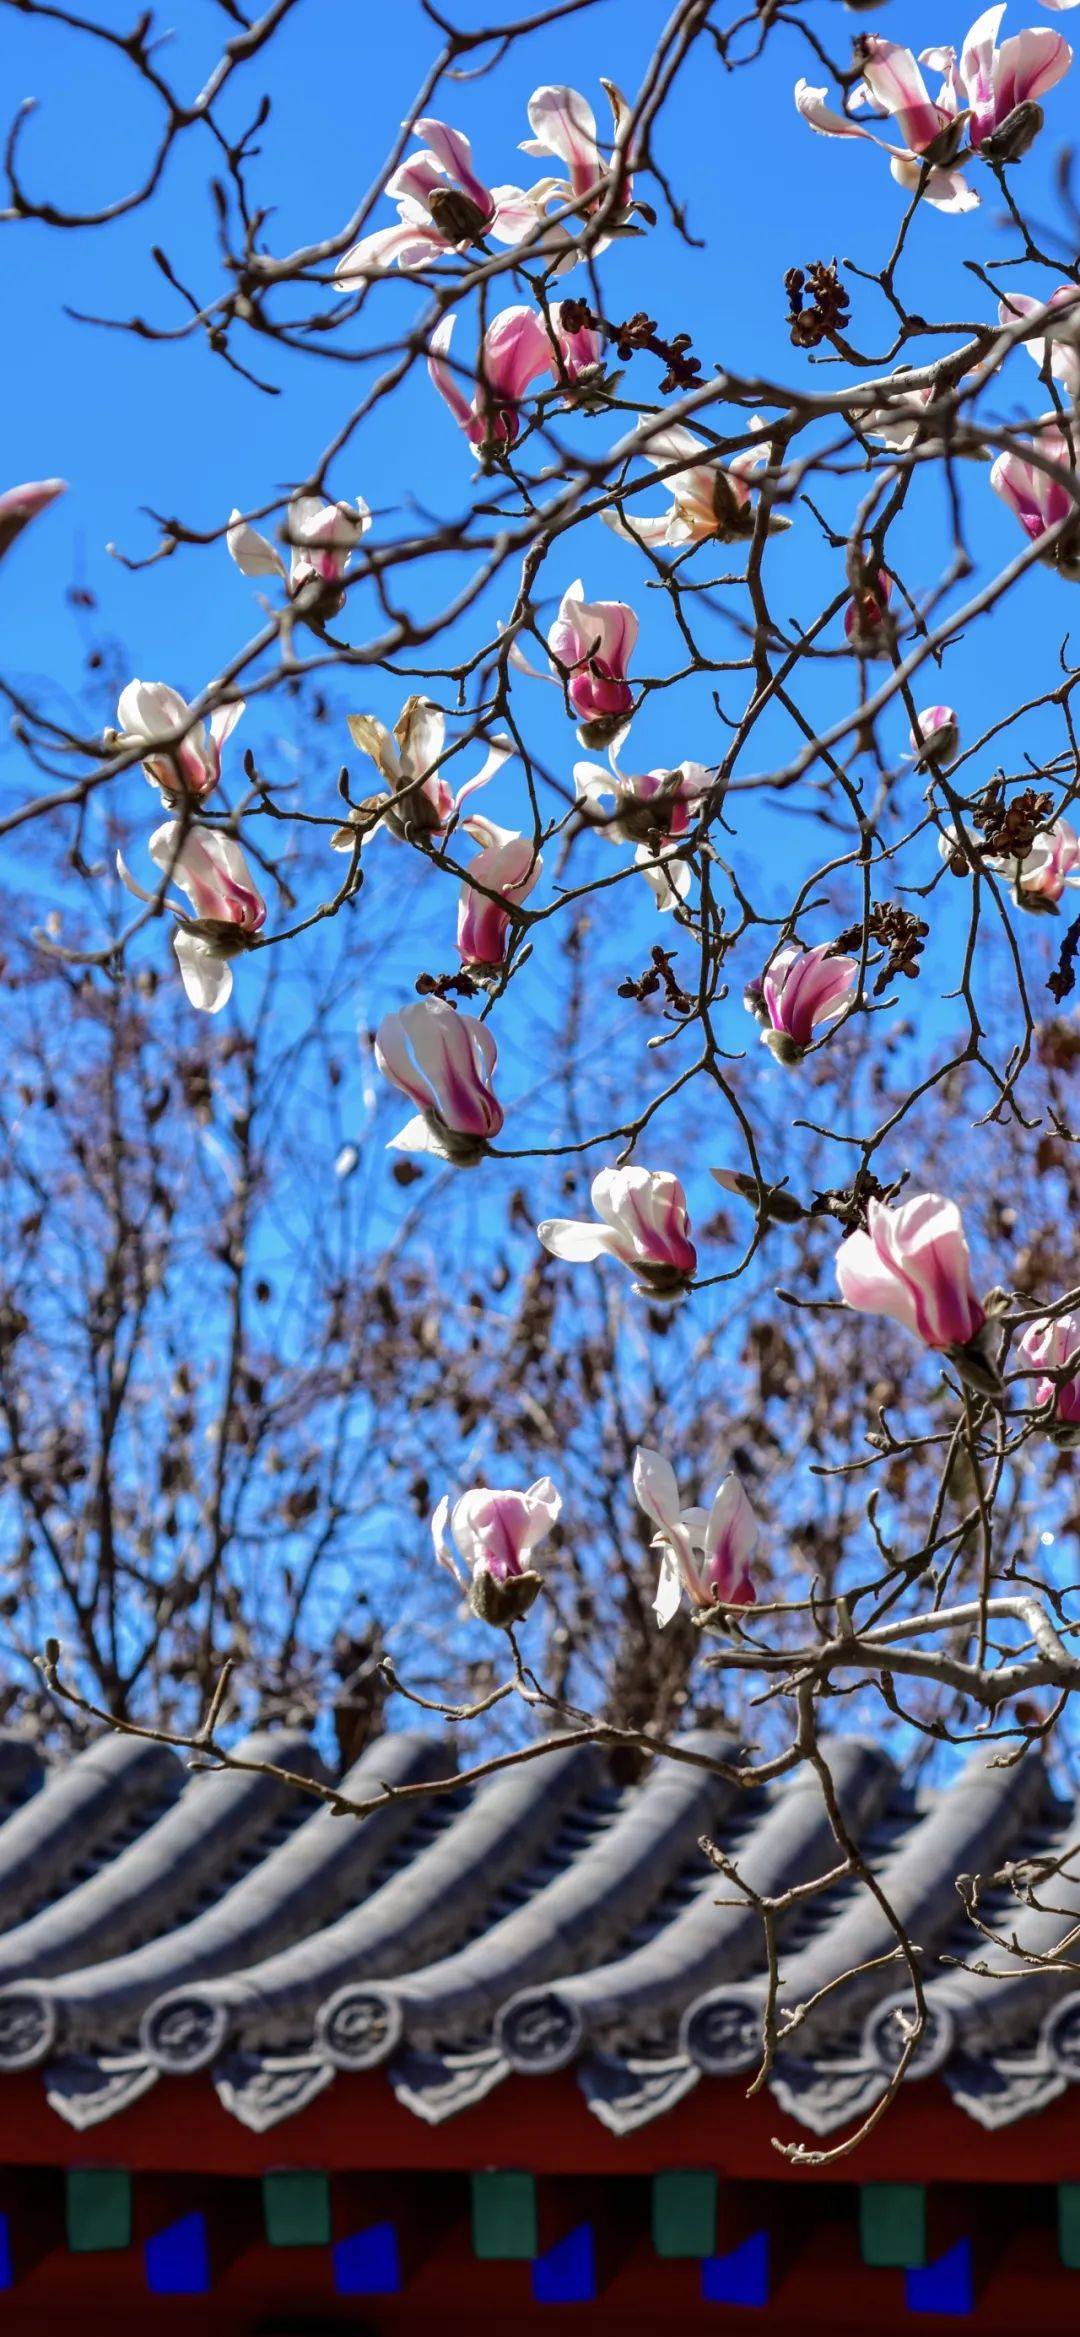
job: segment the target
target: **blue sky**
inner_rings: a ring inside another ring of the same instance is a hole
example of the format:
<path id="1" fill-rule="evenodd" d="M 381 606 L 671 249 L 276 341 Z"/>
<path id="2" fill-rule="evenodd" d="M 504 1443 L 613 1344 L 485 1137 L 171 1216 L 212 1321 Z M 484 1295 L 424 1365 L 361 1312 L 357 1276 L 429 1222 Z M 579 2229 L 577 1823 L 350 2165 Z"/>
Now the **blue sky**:
<path id="1" fill-rule="evenodd" d="M 9 480 L 61 474 L 71 492 L 20 544 L 3 571 L 4 667 L 27 687 L 99 726 L 114 719 L 114 697 L 85 673 L 86 624 L 64 598 L 69 582 L 94 592 L 106 632 L 126 645 L 131 670 L 194 694 L 256 629 L 258 602 L 218 544 L 131 575 L 107 556 L 110 540 L 137 557 L 157 542 L 144 506 L 207 529 L 303 479 L 355 401 L 354 370 L 268 353 L 279 396 L 260 395 L 194 340 L 161 347 L 71 321 L 67 308 L 175 325 L 185 313 L 150 257 L 156 243 L 202 298 L 220 283 L 208 182 L 218 158 L 201 131 L 179 141 L 154 204 L 107 229 L 61 235 L 35 223 L 4 229 L 10 384 L 4 454 Z M 818 257 L 880 266 L 902 215 L 902 197 L 872 147 L 813 138 L 791 103 L 795 77 L 825 78 L 799 34 L 779 26 L 755 69 L 732 74 L 704 47 L 672 92 L 658 151 L 706 251 L 686 247 L 667 226 L 612 250 L 601 265 L 611 315 L 647 308 L 665 333 L 688 330 L 703 364 L 787 380 L 811 377 L 785 330 L 784 270 Z M 415 0 L 376 6 L 307 0 L 229 102 L 234 134 L 268 86 L 274 103 L 252 187 L 273 208 L 266 239 L 279 251 L 340 228 L 376 171 L 431 56 L 432 29 Z M 154 112 L 121 58 L 5 11 L 6 100 L 39 99 L 20 149 L 26 184 L 43 198 L 86 208 L 122 195 L 143 173 L 155 136 Z M 490 78 L 445 88 L 429 108 L 469 134 L 484 178 L 529 180 L 539 166 L 517 153 L 529 93 L 540 81 L 570 81 L 598 97 L 601 74 L 633 91 L 667 12 L 656 0 L 610 0 L 526 42 Z M 420 368 L 397 399 L 372 416 L 331 478 L 337 495 L 365 495 L 381 528 L 400 526 L 412 500 L 454 514 L 475 494 L 470 456 Z M 952 701 L 969 736 L 1055 678 L 1058 649 L 1080 603 L 1054 576 L 1036 568 L 999 616 L 950 649 L 945 671 L 918 695 Z M 991 301 L 963 263 L 1004 253 L 996 193 L 987 181 L 983 211 L 956 220 L 925 210 L 911 229 L 907 283 L 911 304 L 967 320 L 989 317 Z M 554 1133 L 543 1041 L 554 1011 L 541 948 L 496 1019 L 508 1101 L 533 1097 L 519 1124 L 531 1143 Z M 548 576 L 554 589 L 581 570 L 590 596 L 627 596 L 642 612 L 641 671 L 660 671 L 671 642 L 636 555 L 595 521 Z M 806 863 L 807 835 L 785 815 L 742 799 L 729 849 L 756 902 L 781 914 Z M 636 728 L 633 768 L 720 752 L 708 681 L 650 703 Z M 382 995 L 356 1002 L 361 1020 L 406 1000 L 417 965 L 452 962 L 453 887 L 432 883 L 430 924 L 408 918 L 386 959 Z M 839 555 L 825 550 L 812 516 L 801 510 L 777 554 L 777 613 L 807 619 L 839 582 Z M 180 28 L 161 60 L 183 91 L 197 90 L 230 27 L 211 0 L 173 0 Z M 945 557 L 940 493 L 927 483 L 914 495 L 895 542 L 914 587 L 932 588 Z M 611 987 L 594 1012 L 597 1085 L 650 1078 L 654 1069 Z M 914 46 L 963 38 L 969 19 L 937 0 L 890 0 L 869 22 Z M 974 464 L 968 468 L 970 540 L 977 562 L 1003 564 L 1020 548 L 1020 534 Z M 1049 97 L 1047 131 L 1019 178 L 1033 212 L 1052 216 L 1052 164 L 1075 119 L 1074 82 Z M 578 749 L 554 691 L 522 683 L 521 709 L 539 752 L 568 778 Z M 611 963 L 638 970 L 652 941 L 674 939 L 638 885 L 621 890 Z M 758 1047 L 738 997 L 766 949 L 761 935 L 756 966 L 740 955 L 723 1031 L 775 1097 L 787 1078 Z M 485 1172 L 459 1198 L 454 1223 L 464 1247 L 490 1232 L 492 1199 L 513 1180 Z M 379 675 L 334 687 L 337 701 L 394 718 L 409 683 Z M 716 1196 L 704 1173 L 709 1160 L 738 1158 L 730 1133 L 700 1126 L 692 1200 L 699 1220 Z M 848 703 L 852 670 L 839 661 L 818 667 L 806 696 L 824 724 Z M 889 324 L 875 292 L 851 279 L 854 340 L 884 349 Z M 935 1043 L 954 1014 L 925 980 L 901 1002 L 917 1012 L 919 1048 Z M 1032 411 L 1035 370 L 1018 352 L 993 401 L 1004 414 Z M 383 287 L 367 312 L 398 330 L 421 304 L 406 280 Z M 533 1164 L 526 1181 L 537 1217 L 564 1206 L 560 1164 Z M 839 56 L 862 19 L 833 4 L 809 16 Z M 278 719 L 266 706 L 251 710 L 235 743 L 262 753 Z M 778 716 L 754 747 L 756 766 L 791 753 L 792 733 Z M 123 781 L 128 807 L 154 825 L 158 810 L 135 771 Z M 509 773 L 487 800 L 494 816 L 512 820 L 520 805 Z M 385 837 L 371 871 L 391 887 L 403 862 Z M 881 726 L 887 754 L 903 757 L 907 725 L 898 711 Z M 100 22 L 127 25 L 131 0 L 89 0 Z M 833 488 L 830 515 L 845 526 L 862 485 Z M 1072 23 L 1017 0 L 1009 23 Z M 32 834 L 19 843 L 19 872 L 32 881 L 40 846 Z M 1052 942 L 1032 918 L 1021 939 L 1034 962 Z M 575 418 L 565 426 L 570 444 L 607 427 Z M 657 1133 L 644 1161 L 667 1166 L 668 1143 Z M 643 363 L 633 382 L 654 393 L 658 369 Z M 1017 288 L 1049 291 L 1053 283 L 1019 271 Z M 805 937 L 832 937 L 837 919 L 828 913 Z M 708 1293 L 700 1303 L 706 1322 L 729 1295 Z M 733 676 L 722 699 L 735 712 L 742 684 Z M 238 343 L 238 354 L 260 367 L 259 345 Z M 340 1128 L 322 1145 L 329 1177 Z M 1049 733 L 1036 723 L 1026 738 L 1032 752 Z M 41 860 L 42 907 L 55 879 Z M 352 1109 L 363 1119 L 359 1067 Z M 386 1131 L 407 1117 L 390 1103 Z M 165 960 L 163 932 L 146 945 Z"/>
<path id="2" fill-rule="evenodd" d="M 9 313 L 17 318 L 5 460 L 12 479 L 59 472 L 71 493 L 20 545 L 4 607 L 6 667 L 61 705 L 70 690 L 97 723 L 113 719 L 112 698 L 84 695 L 84 628 L 62 596 L 69 578 L 97 594 L 107 631 L 127 644 L 133 670 L 193 693 L 253 631 L 258 605 L 219 544 L 130 576 L 105 551 L 110 541 L 139 556 L 157 541 L 143 506 L 210 528 L 301 478 L 354 402 L 355 370 L 269 352 L 280 395 L 262 396 L 193 340 L 161 347 L 71 321 L 67 308 L 176 324 L 184 312 L 149 256 L 156 242 L 201 297 L 220 282 L 207 181 L 217 163 L 208 137 L 197 131 L 178 142 L 155 203 L 107 229 L 61 235 L 39 224 L 9 225 L 4 235 Z M 611 314 L 647 307 L 665 331 L 688 330 L 704 363 L 798 379 L 809 363 L 788 345 L 783 271 L 816 256 L 879 265 L 901 216 L 902 198 L 872 147 L 816 139 L 796 116 L 790 91 L 798 73 L 825 78 L 800 35 L 780 26 L 756 68 L 729 74 L 705 46 L 673 90 L 658 151 L 708 251 L 689 250 L 666 226 L 612 250 L 601 267 Z M 306 0 L 230 100 L 230 128 L 248 120 L 265 85 L 274 100 L 252 185 L 274 207 L 266 238 L 279 251 L 342 225 L 379 163 L 431 55 L 432 29 L 413 0 L 377 10 Z M 141 177 L 155 134 L 154 109 L 124 63 L 90 41 L 17 17 L 6 21 L 6 89 L 39 100 L 22 140 L 22 169 L 29 188 L 63 205 L 110 201 Z M 568 80 L 598 96 L 601 73 L 633 91 L 667 11 L 652 0 L 609 0 L 524 42 L 490 78 L 447 86 L 430 107 L 469 133 L 483 176 L 529 180 L 537 166 L 517 152 L 529 91 L 541 80 Z M 399 525 L 411 499 L 454 513 L 475 493 L 468 452 L 421 370 L 362 428 L 332 477 L 340 495 L 365 494 L 385 526 Z M 1068 587 L 1036 568 L 999 618 L 950 650 L 945 671 L 919 694 L 953 701 L 969 736 L 1014 700 L 1048 681 L 1073 607 Z M 984 176 L 984 210 L 957 220 L 924 209 L 911 231 L 909 298 L 936 314 L 985 317 L 991 304 L 963 262 L 1003 253 L 996 192 Z M 659 672 L 670 640 L 635 553 L 593 522 L 551 585 L 582 569 L 589 594 L 634 598 L 643 616 L 639 669 Z M 648 706 L 635 733 L 635 765 L 717 754 L 716 723 L 704 681 Z M 734 846 L 765 903 L 781 907 L 804 855 L 797 826 L 744 802 Z M 811 515 L 800 512 L 777 557 L 779 615 L 808 617 L 838 581 L 838 555 L 825 551 Z M 159 61 L 184 91 L 198 88 L 229 25 L 210 0 L 185 0 Z M 935 583 L 944 548 L 939 494 L 928 487 L 915 496 L 895 538 L 916 588 Z M 968 498 L 973 551 L 999 564 L 1020 548 L 1019 532 L 972 464 Z M 912 44 L 964 36 L 967 18 L 915 0 L 889 0 L 872 25 Z M 1048 99 L 1048 130 L 1019 177 L 1031 208 L 1049 214 L 1053 157 L 1073 117 L 1069 82 Z M 568 775 L 577 749 L 554 692 L 534 686 L 524 704 L 538 749 Z M 880 298 L 851 279 L 855 340 L 884 348 L 888 332 Z M 848 700 L 849 667 L 821 666 L 807 697 L 825 722 Z M 342 697 L 392 719 L 408 684 L 376 674 Z M 1035 371 L 1020 352 L 999 387 L 1000 411 L 1030 411 Z M 404 325 L 419 299 L 405 280 L 380 289 L 379 329 Z M 823 39 L 841 56 L 860 20 L 836 5 L 810 14 Z M 754 761 L 790 753 L 792 734 L 780 717 L 762 736 Z M 642 890 L 634 915 L 642 944 L 664 937 Z M 889 755 L 903 755 L 907 727 L 898 711 L 882 727 Z M 236 744 L 258 744 L 274 713 L 253 709 Z M 126 0 L 94 0 L 101 23 L 127 24 Z M 830 512 L 843 525 L 861 485 L 834 489 Z M 404 965 L 380 1004 L 399 1003 L 409 988 Z M 439 932 L 449 913 L 445 887 L 435 887 Z M 658 379 L 651 362 L 633 377 L 649 393 Z M 1031 3 L 1014 17 L 1060 24 Z M 724 702 L 735 709 L 741 682 L 734 676 Z M 236 348 L 259 368 L 258 343 Z M 492 812 L 513 816 L 505 792 Z"/>

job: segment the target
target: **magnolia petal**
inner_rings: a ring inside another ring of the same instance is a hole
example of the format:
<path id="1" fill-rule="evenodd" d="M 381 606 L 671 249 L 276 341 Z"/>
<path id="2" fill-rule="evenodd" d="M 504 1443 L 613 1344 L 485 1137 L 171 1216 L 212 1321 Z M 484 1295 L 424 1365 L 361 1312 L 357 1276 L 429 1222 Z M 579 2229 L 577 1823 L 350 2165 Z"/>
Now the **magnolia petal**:
<path id="1" fill-rule="evenodd" d="M 401 776 L 400 762 L 388 729 L 378 718 L 363 713 L 347 716 L 347 725 L 354 744 L 374 762 L 381 775 L 393 786 Z"/>
<path id="2" fill-rule="evenodd" d="M 56 478 L 23 483 L 0 493 L 0 558 L 4 555 L 23 529 L 58 497 L 67 491 L 66 482 Z"/>
<path id="3" fill-rule="evenodd" d="M 573 773 L 577 800 L 582 803 L 594 804 L 603 809 L 617 801 L 617 790 L 611 770 L 581 759 L 573 765 Z"/>
<path id="4" fill-rule="evenodd" d="M 640 514 L 632 510 L 628 513 L 625 508 L 605 507 L 600 516 L 609 529 L 624 540 L 654 546 L 669 544 L 674 541 L 673 531 L 678 524 L 676 509 L 673 504 L 667 512 L 653 515 Z"/>
<path id="5" fill-rule="evenodd" d="M 638 1504 L 663 1533 L 677 1530 L 681 1520 L 680 1499 L 674 1470 L 666 1458 L 653 1448 L 638 1447 L 633 1466 L 633 1487 Z"/>
<path id="6" fill-rule="evenodd" d="M 456 313 L 450 313 L 442 318 L 432 333 L 428 346 L 428 369 L 430 380 L 443 398 L 460 427 L 467 428 L 471 418 L 472 408 L 447 360 L 447 355 L 456 321 Z"/>
<path id="7" fill-rule="evenodd" d="M 741 1578 L 747 1569 L 758 1539 L 758 1520 L 740 1479 L 733 1473 L 724 1479 L 714 1499 L 704 1532 L 704 1550 L 707 1563 L 718 1562 L 724 1578 L 724 1596 L 732 1597 Z"/>
<path id="8" fill-rule="evenodd" d="M 430 1102 L 429 1087 L 414 1064 L 407 1043 L 408 1026 L 403 1011 L 385 1016 L 380 1024 L 374 1046 L 375 1064 L 410 1100 L 423 1106 Z"/>
<path id="9" fill-rule="evenodd" d="M 570 171 L 573 193 L 579 194 L 593 186 L 601 176 L 604 164 L 597 145 L 595 115 L 583 93 L 569 87 L 547 85 L 535 90 L 528 102 L 527 113 L 534 138 L 521 144 L 521 150 L 535 156 L 555 155 Z"/>
<path id="10" fill-rule="evenodd" d="M 860 1229 L 849 1235 L 839 1248 L 835 1263 L 836 1277 L 844 1303 L 858 1311 L 882 1314 L 907 1329 L 917 1333 L 918 1327 L 915 1303 L 911 1293 L 884 1268 L 869 1234 Z"/>
<path id="11" fill-rule="evenodd" d="M 245 701 L 241 698 L 217 708 L 211 716 L 209 726 L 211 736 L 219 748 L 224 745 L 245 711 Z"/>
<path id="12" fill-rule="evenodd" d="M 450 1158 L 447 1147 L 423 1115 L 418 1115 L 408 1121 L 396 1135 L 387 1141 L 387 1149 L 424 1153 L 433 1155 L 445 1161 Z"/>
<path id="13" fill-rule="evenodd" d="M 672 910 L 686 899 L 691 889 L 692 874 L 688 861 L 673 854 L 656 854 L 648 844 L 641 844 L 636 851 L 635 861 L 655 897 L 658 910 L 663 912 Z"/>
<path id="14" fill-rule="evenodd" d="M 168 684 L 135 679 L 125 686 L 118 701 L 117 718 L 121 730 L 133 738 L 165 742 L 174 731 L 189 728 L 190 710 L 186 700 Z"/>
<path id="15" fill-rule="evenodd" d="M 826 105 L 827 88 L 813 86 L 803 76 L 795 83 L 794 98 L 796 109 L 809 126 L 823 136 L 866 139 L 878 144 L 885 143 L 873 137 L 873 132 Z"/>
<path id="16" fill-rule="evenodd" d="M 459 1566 L 447 1533 L 450 1510 L 450 1496 L 444 1495 L 438 1503 L 431 1519 L 431 1530 L 437 1562 L 450 1573 L 461 1588 L 467 1588 L 465 1578 Z"/>
<path id="17" fill-rule="evenodd" d="M 451 248 L 446 238 L 433 227 L 407 218 L 404 207 L 400 207 L 400 225 L 374 231 L 361 239 L 345 253 L 335 267 L 335 279 L 346 288 L 363 282 L 395 265 L 404 270 L 423 266 L 440 257 Z"/>
<path id="18" fill-rule="evenodd" d="M 510 758 L 517 752 L 510 740 L 500 738 L 492 744 L 481 768 L 472 779 L 462 785 L 454 800 L 456 810 L 475 792 L 487 784 Z"/>
<path id="19" fill-rule="evenodd" d="M 653 1605 L 658 1626 L 662 1629 L 673 1620 L 680 1607 L 682 1596 L 682 1578 L 678 1558 L 674 1549 L 666 1542 L 662 1547 L 659 1579 Z"/>
<path id="20" fill-rule="evenodd" d="M 115 855 L 115 862 L 118 874 L 127 891 L 140 902 L 151 905 L 156 905 L 158 898 L 157 894 L 149 892 L 134 878 L 125 861 L 122 852 L 118 849 Z"/>
<path id="21" fill-rule="evenodd" d="M 549 1476 L 545 1475 L 535 1481 L 527 1490 L 525 1497 L 531 1520 L 530 1539 L 534 1540 L 547 1533 L 557 1521 L 562 1511 L 562 1496 Z"/>
<path id="22" fill-rule="evenodd" d="M 230 555 L 242 574 L 250 578 L 274 576 L 285 578 L 287 573 L 284 561 L 269 540 L 250 525 L 239 510 L 234 507 L 226 531 L 226 544 Z"/>
<path id="23" fill-rule="evenodd" d="M 433 701 L 414 694 L 406 700 L 394 728 L 394 734 L 403 769 L 413 776 L 421 777 L 429 773 L 442 756 L 445 742 L 445 718 L 442 711 Z"/>
<path id="24" fill-rule="evenodd" d="M 186 994 L 191 1004 L 200 1011 L 216 1013 L 226 1004 L 232 993 L 233 975 L 231 963 L 217 954 L 212 945 L 204 936 L 180 929 L 175 933 L 173 944 Z"/>
<path id="25" fill-rule="evenodd" d="M 542 1221 L 537 1228 L 538 1240 L 553 1256 L 572 1262 L 591 1262 L 606 1254 L 611 1254 L 616 1246 L 610 1229 L 584 1221 L 557 1219 Z"/>
<path id="26" fill-rule="evenodd" d="M 917 156 L 894 155 L 890 163 L 891 176 L 906 192 L 913 193 L 922 185 L 923 199 L 933 207 L 947 213 L 961 214 L 980 206 L 981 198 L 977 192 L 968 186 L 962 172 L 934 168 L 926 175 L 925 166 Z"/>

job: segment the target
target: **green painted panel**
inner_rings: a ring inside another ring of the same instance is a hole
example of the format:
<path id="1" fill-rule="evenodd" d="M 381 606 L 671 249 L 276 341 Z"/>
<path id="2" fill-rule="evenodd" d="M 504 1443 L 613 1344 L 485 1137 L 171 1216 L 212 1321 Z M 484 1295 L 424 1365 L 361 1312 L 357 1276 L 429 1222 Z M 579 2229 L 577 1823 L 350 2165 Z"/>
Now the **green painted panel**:
<path id="1" fill-rule="evenodd" d="M 264 2230 L 269 2245 L 280 2247 L 327 2246 L 331 2239 L 330 2195 L 328 2178 L 324 2173 L 310 2170 L 274 2170 L 264 2174 L 262 2181 Z"/>
<path id="2" fill-rule="evenodd" d="M 1057 2187 L 1058 2242 L 1061 2264 L 1067 2268 L 1080 2270 L 1080 2183 L 1062 2182 Z"/>
<path id="3" fill-rule="evenodd" d="M 925 2187 L 909 2183 L 893 2184 L 865 2184 L 860 2189 L 860 2237 L 862 2261 L 867 2265 L 880 2267 L 921 2268 L 927 2263 L 927 2220 Z"/>
<path id="4" fill-rule="evenodd" d="M 472 2249 L 477 2260 L 534 2260 L 539 2252 L 538 2210 L 535 2178 L 528 2172 L 502 2170 L 473 2173 L 471 2180 Z"/>
<path id="5" fill-rule="evenodd" d="M 652 2232 L 654 2249 L 659 2257 L 700 2259 L 712 2256 L 716 2250 L 718 2184 L 716 2175 L 708 2170 L 671 2170 L 658 2173 L 652 2178 Z"/>
<path id="6" fill-rule="evenodd" d="M 66 2174 L 66 2230 L 68 2248 L 74 2252 L 95 2252 L 128 2248 L 132 2236 L 132 2190 L 130 2174 L 126 2171 L 104 2168 L 72 2168 Z"/>

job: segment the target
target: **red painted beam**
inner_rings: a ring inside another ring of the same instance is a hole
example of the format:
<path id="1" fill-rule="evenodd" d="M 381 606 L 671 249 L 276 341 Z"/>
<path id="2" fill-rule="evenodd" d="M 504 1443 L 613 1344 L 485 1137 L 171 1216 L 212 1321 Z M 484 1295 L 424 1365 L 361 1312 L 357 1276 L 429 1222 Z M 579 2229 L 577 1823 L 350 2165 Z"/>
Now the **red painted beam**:
<path id="1" fill-rule="evenodd" d="M 520 2165 L 526 2142 L 529 2170 L 539 2175 L 648 2174 L 667 2167 L 710 2167 L 731 2180 L 798 2183 L 893 2181 L 1044 2184 L 1080 2180 L 1080 2120 L 1072 2093 L 1012 2127 L 988 2134 L 958 2109 L 943 2086 L 931 2079 L 906 2088 L 856 2154 L 823 2169 L 795 2168 L 777 2152 L 773 2138 L 817 2148 L 816 2138 L 784 2116 L 767 2092 L 748 2100 L 742 2081 L 704 2080 L 676 2109 L 633 2135 L 617 2139 L 589 2112 L 571 2071 L 544 2079 L 512 2078 L 479 2105 L 441 2126 L 429 2127 L 400 2105 L 383 2074 L 343 2075 L 306 2109 L 262 2137 L 252 2134 L 226 2112 L 206 2078 L 163 2079 L 149 2094 L 100 2126 L 78 2134 L 50 2109 L 37 2073 L 0 2078 L 0 2165 L 118 2165 L 137 2171 L 259 2175 L 268 2167 L 312 2167 L 325 2171 L 468 2170 Z"/>

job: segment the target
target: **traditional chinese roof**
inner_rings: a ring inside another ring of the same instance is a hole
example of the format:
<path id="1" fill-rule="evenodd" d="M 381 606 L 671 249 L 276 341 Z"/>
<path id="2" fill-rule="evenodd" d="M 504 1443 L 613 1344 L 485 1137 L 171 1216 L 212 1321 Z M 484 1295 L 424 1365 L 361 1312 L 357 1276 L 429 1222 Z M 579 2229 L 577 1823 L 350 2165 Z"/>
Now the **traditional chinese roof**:
<path id="1" fill-rule="evenodd" d="M 639 1783 L 617 1785 L 596 1745 L 579 1744 L 450 1791 L 393 1800 L 360 1823 L 315 1805 L 293 1785 L 245 1769 L 190 1773 L 167 1747 L 111 1735 L 53 1773 L 19 1740 L 0 1740 L 0 2073 L 38 2069 L 50 2105 L 77 2129 L 97 2125 L 169 2076 L 203 2074 L 232 2116 L 259 2134 L 285 2122 L 348 2071 L 380 2069 L 401 2104 L 432 2125 L 483 2099 L 513 2072 L 539 2076 L 571 2067 L 590 2110 L 616 2136 L 658 2119 L 708 2076 L 750 2074 L 759 2060 L 766 1985 L 761 1917 L 709 1863 L 700 1845 L 708 1835 L 761 1898 L 832 1871 L 838 1856 L 818 1776 L 808 1768 L 747 1795 L 704 1763 L 733 1756 L 730 1740 L 701 1731 L 679 1740 L 686 1760 L 658 1762 Z M 945 1789 L 910 1792 L 881 1746 L 853 1735 L 824 1744 L 841 1812 L 892 1908 L 922 1952 L 931 2020 L 914 2075 L 940 2073 L 958 2103 L 984 2126 L 1000 2126 L 1049 2101 L 1080 2073 L 1080 1968 L 1051 1972 L 998 1950 L 966 1917 L 955 1881 L 1067 1846 L 1080 1835 L 1079 1812 L 1056 1798 L 1041 1759 L 977 1755 Z M 893 1927 L 867 1886 L 843 1879 L 781 1917 L 778 1932 L 785 2008 L 816 2000 L 768 2079 L 780 2106 L 823 2136 L 871 2107 L 900 2046 L 896 2008 L 907 2000 Z M 1057 1877 L 1029 1908 L 1002 1886 L 981 1897 L 982 1921 L 1035 1958 L 1052 1955 L 1080 1915 L 1080 1883 Z M 340 1783 L 353 1799 L 451 1775 L 452 1755 L 442 1738 L 409 1731 L 376 1740 Z M 315 1746 L 297 1731 L 252 1736 L 238 1753 L 325 1778 Z"/>

